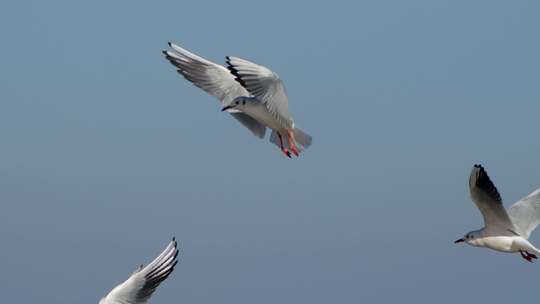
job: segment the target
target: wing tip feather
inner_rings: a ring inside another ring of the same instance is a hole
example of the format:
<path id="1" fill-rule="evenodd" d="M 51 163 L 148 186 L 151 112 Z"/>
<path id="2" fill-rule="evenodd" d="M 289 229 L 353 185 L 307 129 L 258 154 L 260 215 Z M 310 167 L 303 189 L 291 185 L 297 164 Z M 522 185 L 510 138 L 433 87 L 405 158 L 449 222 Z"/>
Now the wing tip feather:
<path id="1" fill-rule="evenodd" d="M 236 67 L 232 64 L 230 56 L 226 56 L 227 69 L 228 69 L 230 73 L 234 76 L 235 81 L 236 81 L 243 87 L 247 89 L 245 81 L 242 79 L 240 74 Z"/>
<path id="2" fill-rule="evenodd" d="M 474 164 L 470 179 L 470 184 L 471 188 L 474 186 L 482 190 L 491 195 L 497 200 L 501 201 L 500 195 L 496 187 L 490 178 L 485 169 L 481 164 Z"/>

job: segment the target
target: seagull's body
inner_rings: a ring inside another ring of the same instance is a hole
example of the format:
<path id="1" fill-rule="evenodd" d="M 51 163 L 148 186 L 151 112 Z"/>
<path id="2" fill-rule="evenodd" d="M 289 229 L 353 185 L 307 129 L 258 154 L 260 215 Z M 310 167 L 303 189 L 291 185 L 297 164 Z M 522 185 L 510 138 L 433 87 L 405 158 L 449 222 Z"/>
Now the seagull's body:
<path id="1" fill-rule="evenodd" d="M 277 74 L 265 67 L 237 57 L 227 57 L 227 67 L 219 65 L 196 55 L 174 44 L 168 43 L 173 51 L 163 51 L 167 60 L 176 67 L 178 72 L 195 85 L 210 94 L 216 97 L 222 102 L 223 110 L 228 112 L 259 138 L 264 138 L 267 128 L 273 130 L 269 140 L 278 146 L 286 156 L 290 157 L 292 153 L 296 155 L 311 145 L 311 136 L 296 128 L 293 120 L 288 111 L 288 100 L 284 85 Z"/>
<path id="2" fill-rule="evenodd" d="M 470 175 L 469 182 L 470 194 L 473 201 L 480 210 L 484 219 L 485 227 L 468 233 L 464 237 L 454 242 L 457 243 L 464 242 L 472 246 L 489 248 L 497 251 L 513 253 L 520 252 L 521 256 L 531 263 L 540 254 L 540 250 L 538 249 L 528 241 L 530 234 L 537 226 L 540 222 L 540 188 L 533 192 L 526 197 L 520 200 L 507 210 L 503 206 L 500 194 L 481 165 L 475 165 Z"/>
<path id="3" fill-rule="evenodd" d="M 177 261 L 178 252 L 176 240 L 173 238 L 163 252 L 145 267 L 141 266 L 124 282 L 113 289 L 103 298 L 99 302 L 99 304 L 146 304 L 159 284 L 165 280 L 173 271 Z"/>
<path id="4" fill-rule="evenodd" d="M 242 112 L 248 115 L 256 120 L 262 124 L 274 130 L 280 130 L 284 131 L 286 130 L 278 120 L 274 119 L 267 107 L 261 102 L 257 99 L 252 97 L 240 97 L 236 99 L 242 104 Z M 292 124 L 289 126 L 292 127 Z"/>
<path id="5" fill-rule="evenodd" d="M 466 238 L 464 241 L 473 246 L 478 247 L 483 247 L 491 249 L 502 252 L 513 253 L 523 251 L 535 254 L 540 254 L 540 251 L 526 239 L 524 237 L 517 235 L 508 236 L 502 235 L 507 233 L 490 233 L 484 228 L 477 231 L 467 242 Z"/>

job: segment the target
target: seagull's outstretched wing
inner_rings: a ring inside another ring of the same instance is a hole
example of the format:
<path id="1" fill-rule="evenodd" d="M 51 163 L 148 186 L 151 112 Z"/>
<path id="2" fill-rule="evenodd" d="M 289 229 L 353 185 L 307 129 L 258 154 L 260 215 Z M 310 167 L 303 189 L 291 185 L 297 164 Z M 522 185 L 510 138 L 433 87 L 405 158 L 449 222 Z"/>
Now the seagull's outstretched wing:
<path id="1" fill-rule="evenodd" d="M 234 77 L 225 67 L 221 66 L 194 54 L 176 45 L 169 42 L 172 51 L 162 51 L 166 59 L 177 68 L 177 71 L 186 79 L 211 95 L 216 97 L 222 102 L 222 106 L 228 106 L 236 97 L 245 96 L 251 96 L 251 94 L 238 83 L 235 81 Z M 238 112 L 230 114 L 237 119 L 255 135 L 261 138 L 265 136 L 266 127 L 244 113 Z"/>
<path id="2" fill-rule="evenodd" d="M 504 207 L 499 193 L 484 169 L 481 165 L 474 165 L 469 178 L 470 195 L 473 201 L 481 211 L 485 223 L 485 227 L 488 232 L 494 230 L 498 233 L 515 233 L 514 227 Z"/>
<path id="3" fill-rule="evenodd" d="M 540 189 L 537 190 L 528 195 L 517 202 L 511 207 L 508 209 L 508 213 L 513 223 L 516 227 L 521 236 L 528 238 L 533 230 L 540 224 Z"/>
<path id="4" fill-rule="evenodd" d="M 236 80 L 254 96 L 264 103 L 268 109 L 285 128 L 291 128 L 293 125 L 293 121 L 288 111 L 288 100 L 284 85 L 278 75 L 267 68 L 237 57 L 227 57 L 227 67 L 236 78 Z"/>
<path id="5" fill-rule="evenodd" d="M 138 269 L 124 282 L 116 287 L 105 297 L 98 303 L 102 304 L 122 304 L 126 303 L 135 304 L 146 304 L 155 290 L 173 271 L 177 261 L 178 252 L 176 240 L 173 238 L 164 251 L 149 264 L 145 267 L 142 266 Z"/>

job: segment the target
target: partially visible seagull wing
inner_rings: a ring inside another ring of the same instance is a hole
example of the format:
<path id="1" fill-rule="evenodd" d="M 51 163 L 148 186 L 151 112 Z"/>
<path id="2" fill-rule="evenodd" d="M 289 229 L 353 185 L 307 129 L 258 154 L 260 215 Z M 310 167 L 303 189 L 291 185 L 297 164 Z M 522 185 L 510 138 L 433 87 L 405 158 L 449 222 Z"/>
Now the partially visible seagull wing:
<path id="1" fill-rule="evenodd" d="M 164 251 L 149 264 L 145 267 L 141 267 L 137 270 L 124 282 L 116 287 L 104 298 L 100 302 L 100 304 L 119 304 L 123 303 L 140 304 L 146 304 L 155 290 L 173 271 L 177 261 L 178 252 L 176 240 L 173 238 Z"/>
<path id="2" fill-rule="evenodd" d="M 540 224 L 540 189 L 538 189 L 533 192 L 527 196 L 521 199 L 508 209 L 508 213 L 512 221 L 523 237 L 528 238 L 533 230 Z"/>
<path id="3" fill-rule="evenodd" d="M 486 230 L 497 230 L 498 232 L 515 233 L 512 223 L 504 207 L 499 193 L 487 174 L 487 173 L 481 165 L 475 165 L 471 172 L 469 180 L 470 194 L 473 201 L 480 210 L 484 219 Z"/>
<path id="4" fill-rule="evenodd" d="M 260 138 L 264 138 L 265 136 L 266 130 L 266 126 L 265 126 L 250 116 L 241 112 L 238 112 L 234 113 L 230 113 L 232 116 L 240 122 L 247 128 L 256 136 Z"/>
<path id="5" fill-rule="evenodd" d="M 286 128 L 291 128 L 293 125 L 293 121 L 288 111 L 288 98 L 282 81 L 277 74 L 265 67 L 237 57 L 227 57 L 227 67 L 236 78 L 236 80 L 254 96 L 264 103 L 268 109 L 281 124 Z"/>
<path id="6" fill-rule="evenodd" d="M 229 105 L 234 98 L 241 96 L 251 96 L 241 85 L 236 82 L 233 75 L 224 67 L 194 54 L 184 49 L 179 46 L 169 42 L 172 51 L 162 51 L 166 58 L 172 64 L 178 68 L 178 72 L 188 80 L 198 87 L 210 94 L 218 98 L 223 104 L 223 106 Z"/>
<path id="7" fill-rule="evenodd" d="M 251 94 L 236 81 L 231 73 L 224 67 L 194 54 L 184 49 L 179 46 L 169 42 L 172 51 L 168 51 L 164 50 L 163 53 L 168 61 L 177 68 L 177 72 L 181 74 L 186 79 L 209 94 L 218 98 L 221 102 L 223 107 L 229 105 L 236 97 L 243 96 L 251 96 Z M 261 138 L 264 138 L 266 127 L 244 113 L 238 112 L 230 114 L 237 119 L 255 135 Z"/>

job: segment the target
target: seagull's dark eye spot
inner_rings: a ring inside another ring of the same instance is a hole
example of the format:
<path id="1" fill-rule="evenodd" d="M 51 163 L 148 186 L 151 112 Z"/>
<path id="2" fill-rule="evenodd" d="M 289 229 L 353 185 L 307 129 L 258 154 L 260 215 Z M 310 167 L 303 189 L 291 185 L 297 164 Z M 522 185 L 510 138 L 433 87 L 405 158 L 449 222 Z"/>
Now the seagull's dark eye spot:
<path id="1" fill-rule="evenodd" d="M 238 105 L 239 103 L 239 101 L 237 101 L 234 103 Z"/>

